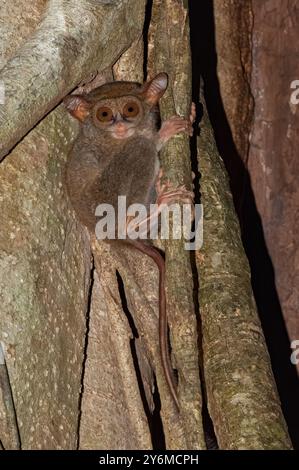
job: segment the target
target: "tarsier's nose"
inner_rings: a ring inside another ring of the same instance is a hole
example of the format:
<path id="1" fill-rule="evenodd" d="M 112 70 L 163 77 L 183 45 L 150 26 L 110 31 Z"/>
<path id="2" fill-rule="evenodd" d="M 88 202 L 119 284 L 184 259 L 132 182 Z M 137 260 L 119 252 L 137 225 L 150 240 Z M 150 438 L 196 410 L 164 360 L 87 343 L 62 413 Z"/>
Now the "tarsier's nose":
<path id="1" fill-rule="evenodd" d="M 123 118 L 119 112 L 117 112 L 117 113 L 114 117 L 114 123 L 116 124 L 122 121 L 123 119 Z"/>
<path id="2" fill-rule="evenodd" d="M 120 113 L 117 113 L 114 119 L 114 127 L 116 131 L 122 133 L 120 132 L 125 132 L 127 129 L 127 127 Z"/>

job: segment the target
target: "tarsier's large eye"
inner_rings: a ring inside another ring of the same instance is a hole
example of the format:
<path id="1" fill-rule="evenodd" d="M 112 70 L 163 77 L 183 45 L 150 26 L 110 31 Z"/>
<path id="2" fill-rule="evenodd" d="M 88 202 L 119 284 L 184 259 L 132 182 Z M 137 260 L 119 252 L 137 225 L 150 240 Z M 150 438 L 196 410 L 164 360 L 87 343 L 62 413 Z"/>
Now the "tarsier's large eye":
<path id="1" fill-rule="evenodd" d="M 113 118 L 113 114 L 112 110 L 108 107 L 104 106 L 100 107 L 96 110 L 96 115 L 97 119 L 101 122 L 110 122 Z"/>
<path id="2" fill-rule="evenodd" d="M 139 113 L 139 107 L 137 103 L 133 101 L 130 101 L 124 106 L 123 111 L 123 116 L 127 118 L 132 118 L 136 117 Z"/>

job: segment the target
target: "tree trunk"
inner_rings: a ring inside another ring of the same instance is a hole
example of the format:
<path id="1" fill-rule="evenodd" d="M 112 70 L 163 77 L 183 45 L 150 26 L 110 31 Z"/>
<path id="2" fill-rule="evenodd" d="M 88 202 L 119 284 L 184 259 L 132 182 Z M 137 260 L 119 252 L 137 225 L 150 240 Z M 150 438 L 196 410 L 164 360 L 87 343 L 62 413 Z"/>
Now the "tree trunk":
<path id="1" fill-rule="evenodd" d="M 90 251 L 87 237 L 75 220 L 62 185 L 62 175 L 72 137 L 75 131 L 74 123 L 67 119 L 64 110 L 60 107 L 40 123 L 10 154 L 1 164 L 0 171 L 2 229 L 0 239 L 0 277 L 1 312 L 0 323 L 1 337 L 15 405 L 22 448 L 72 449 L 76 447 L 80 391 L 90 273 Z M 10 448 L 10 443 L 3 439 L 3 447 Z M 6 422 L 0 419 L 1 426 Z"/>
<path id="2" fill-rule="evenodd" d="M 270 10 L 266 1 L 253 0 L 253 11 L 255 18 L 255 27 L 253 33 L 253 56 L 254 64 L 251 84 L 255 102 L 255 112 L 248 163 L 248 167 L 258 209 L 262 219 L 266 241 L 273 262 L 277 289 L 290 340 L 299 340 L 299 325 L 298 318 L 299 296 L 298 288 L 299 276 L 299 249 L 297 241 L 299 226 L 298 217 L 294 216 L 299 212 L 298 164 L 296 156 L 299 142 L 298 124 L 299 106 L 291 103 L 291 94 L 295 91 L 291 87 L 292 82 L 299 79 L 299 65 L 297 59 L 299 51 L 298 39 L 299 17 L 299 7 L 296 1 L 272 1 Z M 297 368 L 299 372 L 299 362 Z"/>
<path id="3" fill-rule="evenodd" d="M 203 247 L 197 255 L 197 263 L 200 280 L 199 300 L 202 324 L 203 346 L 203 365 L 209 411 L 213 422 L 220 449 L 287 449 L 291 448 L 286 425 L 283 417 L 261 326 L 258 317 L 250 283 L 250 270 L 242 245 L 239 227 L 233 204 L 225 169 L 216 147 L 212 130 L 205 109 L 201 129 L 201 136 L 198 149 L 200 157 L 202 203 L 204 208 L 204 240 Z"/>
<path id="4" fill-rule="evenodd" d="M 5 40 L 1 43 L 0 86 L 5 96 L 0 108 L 0 153 L 1 157 L 0 178 L 2 228 L 0 238 L 0 293 L 2 306 L 0 320 L 0 444 L 3 448 L 42 449 L 205 449 L 201 388 L 206 389 L 208 406 L 221 448 L 291 448 L 289 442 L 250 285 L 250 273 L 241 242 L 225 172 L 215 146 L 209 122 L 205 117 L 199 142 L 199 167 L 203 174 L 202 191 L 205 215 L 205 236 L 203 250 L 196 253 L 200 286 L 200 313 L 195 300 L 197 278 L 190 253 L 184 249 L 185 240 L 168 239 L 164 243 L 167 274 L 167 306 L 173 366 L 178 370 L 178 390 L 181 407 L 179 414 L 169 393 L 162 368 L 158 339 L 158 275 L 156 267 L 143 255 L 96 241 L 79 225 L 69 204 L 63 184 L 64 166 L 79 127 L 58 103 L 77 86 L 76 92 L 88 91 L 110 79 L 142 81 L 146 69 L 149 76 L 165 70 L 169 76 L 169 88 L 161 104 L 162 119 L 176 113 L 188 116 L 191 102 L 191 69 L 187 2 L 183 0 L 154 0 L 151 15 L 144 24 L 145 0 L 94 1 L 90 0 L 36 0 L 12 5 L 4 0 L 0 29 Z M 235 46 L 232 63 L 226 76 L 220 60 L 221 80 L 228 92 L 225 106 L 232 109 L 228 119 L 241 119 L 232 127 L 238 151 L 244 156 L 248 149 L 247 135 L 252 111 L 248 82 L 251 66 L 247 34 L 239 36 L 232 25 L 230 30 Z M 189 139 L 179 134 L 171 140 L 161 155 L 165 175 L 176 185 L 192 186 Z M 250 7 L 246 0 L 237 15 L 223 15 L 223 24 L 241 22 L 251 29 Z M 240 44 L 245 44 L 237 80 L 229 86 Z M 217 41 L 218 53 L 225 57 L 222 42 Z M 246 101 L 246 110 L 239 106 L 241 100 Z M 199 329 L 199 312 L 204 330 Z M 151 1 L 146 10 L 150 16 Z M 236 86 L 239 94 L 233 95 Z"/>
<path id="5" fill-rule="evenodd" d="M 77 125 L 66 113 L 62 106 L 51 113 L 18 144 L 1 164 L 1 204 L 2 226 L 0 241 L 1 258 L 1 337 L 17 418 L 17 423 L 23 449 L 76 449 L 78 442 L 78 424 L 81 402 L 81 393 L 91 268 L 89 241 L 86 233 L 75 220 L 62 184 L 65 161 L 77 131 Z M 117 8 L 106 5 L 95 6 L 93 2 L 84 1 L 78 2 L 50 1 L 38 30 L 33 31 L 36 23 L 32 14 L 32 31 L 24 29 L 24 37 L 20 38 L 18 29 L 8 36 L 7 51 L 4 55 L 8 60 L 0 73 L 5 93 L 5 102 L 0 109 L 2 126 L 1 142 L 3 155 L 76 84 L 94 71 L 111 64 L 135 37 L 142 35 L 144 2 L 130 0 L 120 2 Z M 8 413 L 4 400 L 8 398 L 1 393 L 0 410 L 0 434 L 3 447 L 8 449 L 17 445 L 6 438 L 12 436 L 3 427 L 14 419 Z M 135 9 L 134 26 L 126 13 L 128 8 Z M 108 28 L 103 28 L 102 18 L 105 11 Z M 36 9 L 43 6 L 36 2 Z M 83 12 L 86 21 L 82 22 Z M 143 445 L 147 442 L 144 436 Z"/>
<path id="6" fill-rule="evenodd" d="M 299 446 L 298 395 L 299 391 L 298 366 L 291 363 L 291 342 L 299 338 L 298 319 L 298 245 L 296 238 L 298 221 L 295 215 L 298 210 L 298 194 L 297 182 L 298 166 L 296 160 L 298 105 L 292 103 L 293 86 L 299 76 L 298 64 L 296 60 L 298 53 L 297 34 L 299 22 L 297 1 L 223 1 L 214 0 L 215 32 L 218 62 L 213 64 L 219 80 L 219 94 L 215 93 L 216 87 L 210 76 L 205 89 L 209 111 L 215 132 L 218 146 L 230 176 L 230 182 L 241 224 L 243 240 L 251 268 L 253 290 L 271 358 L 274 373 L 289 429 L 294 445 Z M 247 125 L 243 116 L 248 116 Z"/>
<path id="7" fill-rule="evenodd" d="M 179 391 L 181 407 L 180 416 L 186 440 L 186 444 L 189 449 L 205 448 L 204 434 L 202 426 L 201 409 L 202 405 L 198 357 L 198 328 L 193 299 L 193 282 L 190 258 L 190 252 L 184 248 L 185 242 L 184 238 L 175 239 L 170 236 L 169 240 L 165 240 L 167 307 L 173 356 L 179 379 Z M 178 114 L 189 116 L 191 107 L 191 63 L 189 37 L 189 27 L 188 10 L 184 1 L 168 0 L 164 1 L 156 0 L 153 7 L 152 26 L 155 32 L 151 34 L 151 44 L 153 56 L 148 63 L 152 64 L 151 75 L 164 69 L 169 75 L 169 86 L 161 105 L 162 119 Z M 186 135 L 176 135 L 161 153 L 162 167 L 167 178 L 176 186 L 183 184 L 190 188 L 192 183 L 189 143 Z M 170 235 L 173 227 L 170 222 Z"/>
<path id="8" fill-rule="evenodd" d="M 101 71 L 115 62 L 118 58 L 141 33 L 145 7 L 145 0 L 120 0 L 116 7 L 114 2 L 108 4 L 91 0 L 48 0 L 45 13 L 37 29 L 27 39 L 16 53 L 5 65 L 0 72 L 0 81 L 5 93 L 5 101 L 0 110 L 0 158 L 6 155 L 9 151 L 43 116 L 57 105 L 65 95 L 74 89 L 80 81 L 86 78 L 94 71 Z M 134 15 L 126 14 L 130 11 L 134 11 Z"/>

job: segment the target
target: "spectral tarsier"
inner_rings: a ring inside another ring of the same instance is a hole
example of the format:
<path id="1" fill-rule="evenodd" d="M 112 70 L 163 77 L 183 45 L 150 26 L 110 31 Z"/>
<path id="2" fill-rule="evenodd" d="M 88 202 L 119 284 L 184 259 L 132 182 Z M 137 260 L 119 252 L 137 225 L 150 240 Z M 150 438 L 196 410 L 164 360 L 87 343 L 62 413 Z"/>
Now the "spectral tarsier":
<path id="1" fill-rule="evenodd" d="M 141 85 L 134 82 L 114 82 L 102 85 L 85 95 L 69 95 L 64 101 L 66 107 L 71 114 L 81 122 L 81 129 L 72 149 L 66 169 L 66 181 L 69 197 L 79 220 L 94 234 L 97 221 L 95 213 L 98 204 L 111 204 L 115 210 L 117 219 L 118 196 L 126 196 L 127 207 L 135 203 L 142 204 L 147 207 L 156 202 L 159 214 L 163 205 L 180 201 L 193 204 L 193 194 L 183 186 L 175 188 L 168 182 L 161 184 L 162 172 L 160 168 L 158 152 L 169 139 L 176 134 L 182 132 L 192 135 L 192 126 L 195 116 L 195 108 L 193 104 L 190 118 L 186 119 L 179 116 L 174 116 L 164 122 L 158 131 L 158 126 L 160 121 L 158 103 L 167 88 L 168 78 L 165 73 L 160 73 L 153 79 Z M 162 256 L 149 240 L 129 239 L 129 226 L 132 219 L 127 216 L 124 229 L 127 236 L 126 240 L 114 240 L 110 242 L 130 245 L 153 259 L 159 270 L 159 338 L 162 364 L 168 386 L 178 409 L 179 405 L 176 389 L 176 385 L 171 364 L 168 343 L 165 289 L 165 263 Z M 138 224 L 148 226 L 151 215 Z M 118 227 L 114 229 L 117 237 Z"/>

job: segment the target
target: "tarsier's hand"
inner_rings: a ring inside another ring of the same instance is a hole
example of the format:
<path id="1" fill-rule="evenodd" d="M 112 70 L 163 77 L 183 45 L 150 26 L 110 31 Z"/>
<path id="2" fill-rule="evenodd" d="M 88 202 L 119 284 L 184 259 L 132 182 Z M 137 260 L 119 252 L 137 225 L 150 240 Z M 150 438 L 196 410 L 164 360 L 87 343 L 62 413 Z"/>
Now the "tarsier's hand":
<path id="1" fill-rule="evenodd" d="M 192 103 L 189 119 L 187 119 L 178 115 L 173 116 L 167 120 L 163 123 L 159 132 L 159 137 L 158 148 L 161 149 L 162 147 L 170 138 L 179 133 L 186 133 L 190 136 L 194 135 L 193 134 L 193 124 L 195 120 L 196 116 L 196 110 L 195 103 Z"/>

